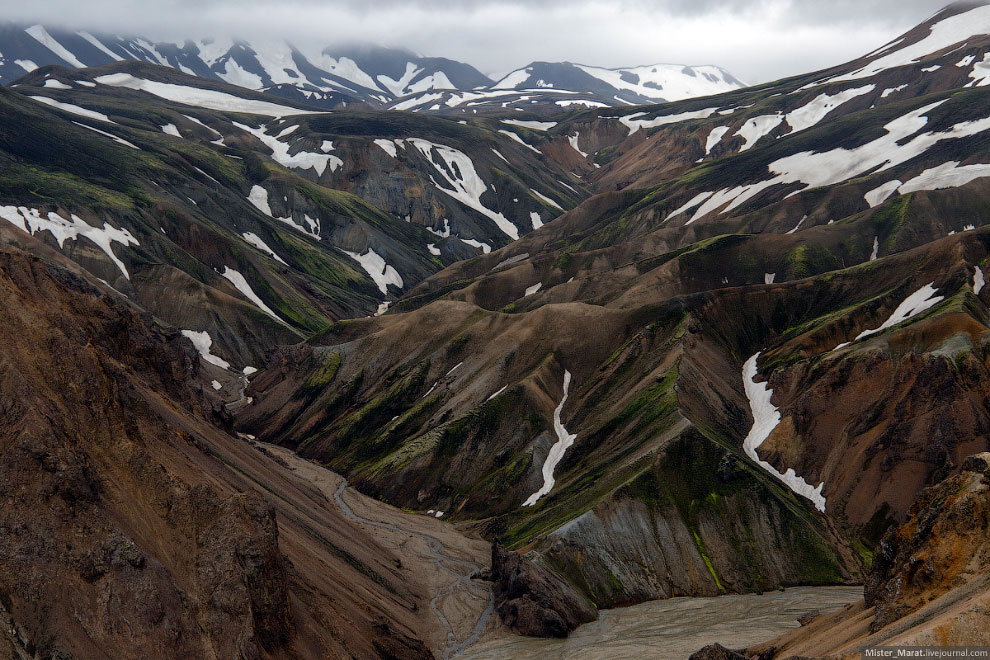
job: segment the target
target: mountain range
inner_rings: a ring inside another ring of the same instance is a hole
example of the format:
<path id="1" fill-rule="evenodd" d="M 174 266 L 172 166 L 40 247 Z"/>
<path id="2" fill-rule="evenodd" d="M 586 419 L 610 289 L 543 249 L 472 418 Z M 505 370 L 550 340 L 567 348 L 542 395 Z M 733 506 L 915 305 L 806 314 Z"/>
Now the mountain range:
<path id="1" fill-rule="evenodd" d="M 606 609 L 666 598 L 759 592 L 793 586 L 866 584 L 862 601 L 744 653 L 708 649 L 721 659 L 843 656 L 880 644 L 986 644 L 990 596 L 986 537 L 990 456 L 990 214 L 990 2 L 953 3 L 899 38 L 852 62 L 745 89 L 719 70 L 633 69 L 585 95 L 661 93 L 685 76 L 732 88 L 713 95 L 639 106 L 563 107 L 556 102 L 593 67 L 533 64 L 477 91 L 403 87 L 326 111 L 263 82 L 258 89 L 138 57 L 91 63 L 64 33 L 47 32 L 88 67 L 63 60 L 18 73 L 0 92 L 0 329 L 0 492 L 8 505 L 0 509 L 0 657 L 142 657 L 150 647 L 175 657 L 454 658 L 484 635 L 562 635 Z M 557 89 L 525 112 L 492 96 L 466 114 L 431 109 L 472 93 L 523 98 L 535 89 Z M 0 42 L 6 65 L 19 44 L 43 41 L 21 29 Z"/>
<path id="2" fill-rule="evenodd" d="M 324 109 L 360 104 L 368 107 L 465 113 L 491 107 L 554 111 L 569 107 L 599 107 L 678 100 L 736 89 L 744 85 L 720 68 L 659 65 L 619 69 L 609 69 L 562 63 L 534 63 L 495 82 L 467 64 L 443 58 L 421 56 L 409 51 L 368 45 L 336 48 L 298 48 L 283 41 L 252 42 L 230 39 L 200 39 L 171 42 L 59 29 L 38 24 L 29 26 L 0 24 L 0 84 L 6 84 L 39 67 L 50 65 L 81 68 L 104 65 L 119 61 L 136 61 L 165 66 L 190 74 L 272 94 Z"/>

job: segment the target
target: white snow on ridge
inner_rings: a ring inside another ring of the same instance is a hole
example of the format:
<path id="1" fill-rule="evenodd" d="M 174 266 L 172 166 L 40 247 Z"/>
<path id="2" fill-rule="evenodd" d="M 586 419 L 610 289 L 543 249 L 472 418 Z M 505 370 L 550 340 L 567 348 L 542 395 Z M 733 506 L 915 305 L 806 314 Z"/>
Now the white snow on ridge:
<path id="1" fill-rule="evenodd" d="M 72 87 L 53 78 L 46 80 L 43 86 L 47 88 L 57 89 L 62 90 L 67 90 L 72 89 Z"/>
<path id="2" fill-rule="evenodd" d="M 764 278 L 764 282 L 766 285 L 770 285 L 774 283 L 776 274 L 774 273 L 765 273 Z"/>
<path id="3" fill-rule="evenodd" d="M 387 154 L 393 158 L 397 158 L 397 148 L 394 142 L 390 140 L 384 139 L 375 139 L 374 143 L 387 153 Z"/>
<path id="4" fill-rule="evenodd" d="M 28 34 L 64 61 L 76 68 L 84 68 L 87 66 L 79 60 L 67 49 L 49 34 L 42 25 L 35 25 L 23 30 Z"/>
<path id="5" fill-rule="evenodd" d="M 808 217 L 809 216 L 805 215 L 799 221 L 796 226 L 787 232 L 786 233 L 787 235 L 791 235 L 797 232 L 803 224 Z"/>
<path id="6" fill-rule="evenodd" d="M 486 243 L 472 239 L 459 238 L 463 243 L 482 250 L 483 254 L 487 254 L 491 252 L 491 246 Z"/>
<path id="7" fill-rule="evenodd" d="M 283 166 L 294 169 L 315 169 L 318 175 L 322 176 L 328 166 L 332 172 L 343 165 L 343 160 L 333 155 L 301 151 L 291 155 L 289 153 L 291 145 L 278 139 L 292 133 L 299 126 L 292 126 L 283 131 L 277 137 L 267 134 L 264 127 L 256 129 L 237 122 L 231 122 L 234 126 L 251 134 L 273 151 L 272 158 Z"/>
<path id="8" fill-rule="evenodd" d="M 534 230 L 538 229 L 543 226 L 543 223 L 538 212 L 533 211 L 529 213 Z"/>
<path id="9" fill-rule="evenodd" d="M 111 246 L 115 242 L 126 247 L 130 245 L 141 245 L 127 229 L 117 229 L 105 222 L 103 228 L 93 227 L 74 214 L 70 215 L 71 220 L 67 220 L 56 213 L 50 212 L 43 218 L 37 209 L 11 206 L 0 206 L 0 216 L 23 231 L 32 235 L 40 231 L 48 231 L 54 236 L 61 249 L 66 239 L 77 240 L 79 236 L 85 237 L 97 245 L 114 263 L 128 280 L 129 274 L 125 266 L 113 252 Z"/>
<path id="10" fill-rule="evenodd" d="M 140 148 L 128 141 L 113 134 L 88 125 L 73 121 L 72 123 L 76 125 L 107 137 L 120 144 L 136 150 L 140 150 Z"/>
<path id="11" fill-rule="evenodd" d="M 826 499 L 822 494 L 824 481 L 815 488 L 797 475 L 792 467 L 782 474 L 771 464 L 759 458 L 757 451 L 781 421 L 780 411 L 771 403 L 773 390 L 769 388 L 768 382 L 756 383 L 757 363 L 760 352 L 748 359 L 743 367 L 742 376 L 745 392 L 751 408 L 754 423 L 743 444 L 744 452 L 765 470 L 787 485 L 795 493 L 810 500 L 820 512 L 825 513 Z"/>
<path id="12" fill-rule="evenodd" d="M 783 114 L 779 113 L 775 115 L 765 115 L 749 118 L 743 126 L 736 131 L 736 134 L 744 139 L 744 143 L 740 149 L 740 153 L 746 151 L 752 147 L 762 138 L 778 127 L 783 122 L 785 118 Z"/>
<path id="13" fill-rule="evenodd" d="M 894 193 L 902 184 L 901 180 L 895 180 L 886 182 L 877 188 L 867 192 L 864 197 L 871 208 L 880 205 Z"/>
<path id="14" fill-rule="evenodd" d="M 369 248 L 368 252 L 363 255 L 357 253 L 344 250 L 345 253 L 359 263 L 375 283 L 383 294 L 388 294 L 387 285 L 392 284 L 401 290 L 404 286 L 402 278 L 394 268 L 386 263 L 385 259 L 376 253 L 373 249 Z"/>
<path id="15" fill-rule="evenodd" d="M 273 249 L 268 246 L 258 235 L 252 232 L 247 232 L 242 234 L 243 238 L 250 244 L 262 251 L 266 253 L 274 259 L 286 265 L 288 265 L 280 256 L 275 253 Z"/>
<path id="16" fill-rule="evenodd" d="M 525 289 L 524 297 L 532 295 L 538 292 L 542 287 L 542 282 L 538 282 L 538 283 L 529 287 Z"/>
<path id="17" fill-rule="evenodd" d="M 822 152 L 807 151 L 791 155 L 773 162 L 767 168 L 775 176 L 765 181 L 724 189 L 712 194 L 693 216 L 692 222 L 722 207 L 721 213 L 732 211 L 764 191 L 777 185 L 801 183 L 808 189 L 836 184 L 872 171 L 884 171 L 918 156 L 940 141 L 971 136 L 990 129 L 990 118 L 958 123 L 946 130 L 939 132 L 918 133 L 928 122 L 927 113 L 947 101 L 940 101 L 915 110 L 888 123 L 885 127 L 887 135 L 852 149 L 840 148 Z"/>
<path id="18" fill-rule="evenodd" d="M 96 48 L 104 53 L 115 61 L 121 61 L 124 59 L 112 51 L 95 37 L 91 34 L 85 31 L 78 31 L 76 34 L 87 41 Z"/>
<path id="19" fill-rule="evenodd" d="M 902 91 L 909 86 L 905 84 L 897 87 L 885 89 L 881 94 L 881 99 L 886 98 L 895 93 Z"/>
<path id="20" fill-rule="evenodd" d="M 885 70 L 914 63 L 926 56 L 963 41 L 972 36 L 990 32 L 990 6 L 980 6 L 942 20 L 932 26 L 929 34 L 918 42 L 902 47 L 874 60 L 862 68 L 847 75 L 836 77 L 832 81 L 856 80 L 871 77 Z"/>
<path id="21" fill-rule="evenodd" d="M 176 124 L 168 123 L 160 127 L 163 133 L 177 137 L 182 137 L 178 129 L 175 125 Z"/>
<path id="22" fill-rule="evenodd" d="M 990 164 L 976 164 L 964 166 L 960 166 L 958 161 L 951 161 L 926 170 L 903 184 L 898 180 L 893 180 L 866 194 L 866 199 L 872 208 L 885 201 L 895 192 L 902 194 L 918 191 L 931 191 L 959 187 L 967 184 L 976 179 L 990 177 Z"/>
<path id="23" fill-rule="evenodd" d="M 310 114 L 319 114 L 318 112 L 302 110 L 265 101 L 249 99 L 218 91 L 141 79 L 126 73 L 119 73 L 100 76 L 93 79 L 100 84 L 143 91 L 167 100 L 192 106 L 221 111 L 239 112 L 277 117 Z"/>
<path id="24" fill-rule="evenodd" d="M 973 288 L 974 294 L 979 295 L 980 291 L 984 288 L 985 284 L 985 280 L 984 275 L 982 269 L 977 265 L 974 270 L 974 275 Z"/>
<path id="25" fill-rule="evenodd" d="M 212 339 L 207 331 L 202 331 L 182 330 L 181 334 L 189 339 L 200 354 L 202 359 L 225 370 L 230 368 L 230 363 L 219 357 L 211 354 Z"/>
<path id="26" fill-rule="evenodd" d="M 872 252 L 870 256 L 870 261 L 875 261 L 878 259 L 879 247 L 879 242 L 878 237 L 875 236 Z"/>
<path id="27" fill-rule="evenodd" d="M 561 211 L 565 210 L 557 204 L 555 201 L 533 189 L 530 189 L 530 192 L 547 204 Z"/>
<path id="28" fill-rule="evenodd" d="M 576 434 L 569 434 L 563 425 L 561 419 L 562 410 L 568 397 L 569 386 L 571 381 L 571 373 L 565 369 L 563 384 L 563 397 L 554 412 L 553 419 L 554 427 L 558 440 L 551 448 L 542 468 L 542 473 L 544 480 L 543 486 L 537 491 L 528 497 L 522 506 L 533 506 L 544 496 L 550 492 L 555 484 L 554 472 L 556 467 L 562 459 L 567 449 L 572 446 L 577 436 Z"/>
<path id="29" fill-rule="evenodd" d="M 671 115 L 667 115 L 656 117 L 652 119 L 640 119 L 648 113 L 644 112 L 636 113 L 620 117 L 602 117 L 608 119 L 616 119 L 629 128 L 629 136 L 641 129 L 648 129 L 670 124 L 678 123 L 695 119 L 704 119 L 709 117 L 717 111 L 717 108 L 710 108 L 697 111 L 692 111 Z"/>
<path id="30" fill-rule="evenodd" d="M 607 104 L 595 101 L 587 100 L 559 100 L 554 103 L 561 107 L 568 107 L 574 105 L 579 105 L 591 108 L 604 108 L 609 107 Z"/>
<path id="31" fill-rule="evenodd" d="M 730 126 L 719 126 L 712 129 L 707 139 L 705 155 L 709 155 L 714 147 L 718 144 L 730 129 Z"/>
<path id="32" fill-rule="evenodd" d="M 427 104 L 432 101 L 437 101 L 443 98 L 443 93 L 431 93 L 416 97 L 412 97 L 394 105 L 390 108 L 397 111 L 408 110 Z"/>
<path id="33" fill-rule="evenodd" d="M 580 149 L 579 144 L 580 133 L 576 132 L 573 136 L 568 135 L 567 138 L 571 147 L 580 155 L 585 158 L 587 158 L 589 154 L 585 152 Z"/>
<path id="34" fill-rule="evenodd" d="M 107 115 L 72 104 L 57 101 L 48 97 L 40 96 L 30 96 L 29 98 L 35 101 L 51 106 L 69 113 L 92 119 L 103 121 L 110 123 L 115 123 Z"/>
<path id="35" fill-rule="evenodd" d="M 258 185 L 254 185 L 251 190 L 247 199 L 260 211 L 269 217 L 284 223 L 297 230 L 317 240 L 321 240 L 320 233 L 320 223 L 318 219 L 311 218 L 307 215 L 303 216 L 309 228 L 308 229 L 302 225 L 296 223 L 292 217 L 275 217 L 270 207 L 268 199 L 268 191 L 264 188 Z"/>
<path id="36" fill-rule="evenodd" d="M 509 138 L 534 152 L 542 155 L 542 153 L 536 148 L 522 140 L 520 136 L 514 132 L 502 129 L 498 129 L 498 133 L 508 136 Z"/>
<path id="37" fill-rule="evenodd" d="M 982 87 L 990 84 L 990 51 L 984 55 L 984 60 L 976 63 L 973 70 L 967 75 L 974 80 L 966 86 L 971 86 Z"/>
<path id="38" fill-rule="evenodd" d="M 550 121 L 542 121 L 520 120 L 509 119 L 507 120 L 501 120 L 503 124 L 513 125 L 540 131 L 546 131 L 556 126 L 558 122 Z"/>
<path id="39" fill-rule="evenodd" d="M 712 66 L 686 66 L 674 64 L 655 64 L 617 69 L 609 69 L 580 65 L 574 65 L 579 69 L 619 90 L 629 91 L 644 97 L 672 102 L 689 98 L 713 95 L 738 89 L 739 85 L 725 79 L 725 73 L 719 68 Z"/>
<path id="40" fill-rule="evenodd" d="M 854 98 L 870 93 L 875 89 L 875 85 L 871 84 L 863 87 L 846 89 L 833 95 L 823 93 L 807 104 L 788 113 L 785 118 L 792 128 L 792 134 L 807 129 L 822 121 L 828 113 Z"/>
<path id="41" fill-rule="evenodd" d="M 932 282 L 912 294 L 901 303 L 884 323 L 877 328 L 861 332 L 853 341 L 857 341 L 861 339 L 881 332 L 921 313 L 933 307 L 944 299 L 944 296 L 936 296 L 937 290 Z"/>
<path id="42" fill-rule="evenodd" d="M 408 142 L 414 145 L 434 167 L 439 174 L 454 190 L 438 185 L 431 175 L 431 182 L 441 191 L 492 220 L 503 232 L 513 240 L 517 240 L 519 236 L 518 229 L 505 216 L 486 207 L 481 201 L 481 197 L 488 188 L 477 172 L 471 159 L 466 154 L 450 147 L 417 138 L 409 138 Z M 434 160 L 435 152 L 447 167 L 441 167 Z"/>
<path id="43" fill-rule="evenodd" d="M 39 68 L 39 67 L 34 61 L 30 60 L 25 60 L 17 59 L 14 63 L 21 67 L 27 72 L 31 72 Z"/>
<path id="44" fill-rule="evenodd" d="M 261 77 L 244 69 L 237 61 L 230 57 L 226 62 L 224 72 L 217 74 L 221 79 L 233 85 L 257 90 L 262 88 L 263 82 Z"/>
<path id="45" fill-rule="evenodd" d="M 270 309 L 252 289 L 242 274 L 235 270 L 225 266 L 224 271 L 221 275 L 226 279 L 241 293 L 249 300 L 265 313 L 282 324 L 287 325 L 274 311 Z"/>

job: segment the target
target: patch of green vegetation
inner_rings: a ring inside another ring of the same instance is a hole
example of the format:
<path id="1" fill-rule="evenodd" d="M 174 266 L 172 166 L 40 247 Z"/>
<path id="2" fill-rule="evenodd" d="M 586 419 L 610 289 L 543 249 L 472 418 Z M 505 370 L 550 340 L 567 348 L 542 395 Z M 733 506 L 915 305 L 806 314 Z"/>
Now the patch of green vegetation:
<path id="1" fill-rule="evenodd" d="M 714 580 L 719 591 L 724 593 L 725 590 L 720 581 L 709 558 L 704 545 L 696 530 L 692 530 L 692 535 L 700 555 Z"/>
<path id="2" fill-rule="evenodd" d="M 876 227 L 876 235 L 884 237 L 883 247 L 885 253 L 894 251 L 898 232 L 905 219 L 912 200 L 913 194 L 909 193 L 898 197 L 884 205 L 871 219 L 871 223 Z"/>
<path id="3" fill-rule="evenodd" d="M 119 213 L 135 210 L 138 206 L 137 201 L 127 194 L 100 186 L 70 173 L 44 170 L 38 167 L 18 164 L 5 164 L 0 170 L 0 196 L 17 200 L 22 204 L 52 205 L 75 210 L 86 208 L 96 211 L 102 210 Z"/>
<path id="4" fill-rule="evenodd" d="M 322 357 L 316 358 L 318 362 L 311 372 L 301 388 L 301 394 L 308 395 L 317 390 L 321 390 L 331 383 L 336 376 L 341 364 L 342 358 L 340 353 L 335 351 L 327 351 Z"/>

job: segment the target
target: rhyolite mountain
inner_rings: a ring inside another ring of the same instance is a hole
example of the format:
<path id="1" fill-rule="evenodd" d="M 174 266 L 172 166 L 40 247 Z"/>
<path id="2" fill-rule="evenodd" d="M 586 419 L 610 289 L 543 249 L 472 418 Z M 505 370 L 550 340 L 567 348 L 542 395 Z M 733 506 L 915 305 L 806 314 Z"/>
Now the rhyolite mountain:
<path id="1" fill-rule="evenodd" d="M 948 594 L 965 577 L 968 596 L 986 597 L 983 544 L 959 542 L 960 558 L 940 562 L 946 546 L 916 530 L 964 531 L 953 518 L 985 507 L 985 489 L 969 456 L 990 450 L 990 299 L 983 274 L 990 259 L 990 3 L 954 3 L 878 51 L 830 69 L 703 98 L 643 106 L 520 112 L 509 107 L 459 116 L 373 110 L 322 112 L 313 105 L 142 62 L 36 69 L 0 91 L 0 207 L 7 341 L 2 346 L 5 491 L 22 505 L 6 508 L 5 541 L 18 550 L 0 574 L 11 644 L 89 658 L 118 640 L 117 602 L 141 605 L 137 639 L 157 642 L 163 615 L 140 597 L 152 577 L 176 594 L 168 625 L 203 647 L 274 657 L 311 653 L 361 658 L 451 654 L 466 636 L 449 636 L 397 551 L 386 559 L 358 552 L 331 494 L 316 495 L 319 530 L 277 489 L 279 464 L 244 440 L 272 442 L 342 474 L 363 493 L 526 555 L 531 581 L 488 610 L 517 625 L 520 604 L 547 615 L 541 593 L 565 594 L 576 615 L 531 632 L 560 631 L 589 617 L 583 599 L 600 608 L 681 595 L 718 595 L 798 585 L 867 582 L 871 612 L 855 624 L 897 631 L 924 618 L 923 600 Z M 335 594 L 362 615 L 307 619 Z M 99 607 L 104 616 L 79 623 L 62 613 Z M 60 579 L 71 586 L 56 606 L 41 607 Z M 219 582 L 244 587 L 210 598 Z M 308 563 L 316 549 L 336 559 Z"/>
<path id="2" fill-rule="evenodd" d="M 188 39 L 184 41 L 159 41 L 140 37 L 100 34 L 41 25 L 17 25 L 9 23 L 0 25 L 0 84 L 6 84 L 46 64 L 82 68 L 109 64 L 116 61 L 136 61 L 171 67 L 189 74 L 265 92 L 327 109 L 359 104 L 369 107 L 472 113 L 491 107 L 552 112 L 568 106 L 598 107 L 634 104 L 708 95 L 744 86 L 741 82 L 717 67 L 687 67 L 680 65 L 658 65 L 620 69 L 565 64 L 534 63 L 495 82 L 468 64 L 440 57 L 425 57 L 407 50 L 368 45 L 339 46 L 323 48 L 298 47 L 279 40 Z"/>
<path id="3" fill-rule="evenodd" d="M 498 251 L 455 264 L 418 284 L 381 318 L 339 323 L 301 346 L 283 349 L 249 389 L 255 401 L 238 415 L 241 429 L 290 446 L 349 475 L 361 488 L 402 506 L 438 510 L 512 546 L 536 553 L 602 606 L 660 597 L 855 580 L 886 527 L 904 521 L 918 491 L 957 471 L 965 456 L 988 448 L 986 324 L 984 277 L 990 95 L 982 85 L 990 6 L 958 3 L 871 56 L 831 69 L 718 96 L 650 107 L 584 111 L 532 126 L 532 142 L 586 180 L 597 194 L 557 220 Z M 316 390 L 309 383 L 330 361 L 333 377 Z"/>

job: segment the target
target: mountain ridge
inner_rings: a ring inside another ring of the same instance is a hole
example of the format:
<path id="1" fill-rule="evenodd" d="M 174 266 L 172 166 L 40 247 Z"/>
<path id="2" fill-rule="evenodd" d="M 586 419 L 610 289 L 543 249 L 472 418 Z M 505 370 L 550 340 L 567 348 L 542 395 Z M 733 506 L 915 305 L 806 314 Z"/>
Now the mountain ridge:
<path id="1" fill-rule="evenodd" d="M 496 91 L 495 82 L 468 64 L 446 58 L 424 56 L 402 48 L 388 48 L 366 43 L 326 47 L 297 47 L 288 42 L 235 39 L 187 39 L 181 42 L 155 41 L 144 38 L 93 34 L 84 30 L 49 29 L 40 24 L 25 26 L 9 23 L 0 26 L 0 84 L 8 84 L 34 68 L 52 64 L 79 68 L 130 59 L 168 66 L 200 76 L 296 99 L 304 98 L 309 103 L 327 109 L 360 102 L 376 109 L 419 95 L 433 96 L 444 91 L 470 92 Z M 568 93 L 579 92 L 586 102 L 615 106 L 617 94 L 623 91 L 630 99 L 618 103 L 634 103 L 662 98 L 616 88 L 601 79 L 588 75 L 583 79 L 595 89 L 557 87 Z M 649 66 L 622 69 L 586 68 L 598 72 L 612 71 L 626 76 Z M 512 101 L 514 107 L 530 109 L 532 98 Z M 692 67 L 672 66 L 684 70 L 684 77 L 696 76 Z M 723 71 L 723 77 L 739 86 L 743 85 Z M 558 69 L 575 66 L 558 62 Z M 549 103 L 561 100 L 557 94 Z M 692 89 L 686 82 L 681 87 Z"/>

